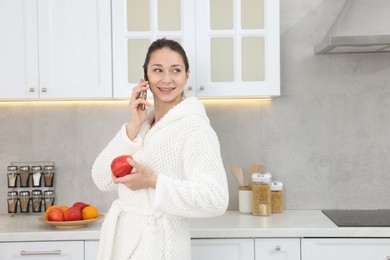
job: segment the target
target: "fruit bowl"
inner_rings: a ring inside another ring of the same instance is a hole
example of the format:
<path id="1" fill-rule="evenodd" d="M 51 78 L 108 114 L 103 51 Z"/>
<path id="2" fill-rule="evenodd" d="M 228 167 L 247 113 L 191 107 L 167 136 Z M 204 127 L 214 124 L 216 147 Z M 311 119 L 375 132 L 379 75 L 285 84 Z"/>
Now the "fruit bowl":
<path id="1" fill-rule="evenodd" d="M 39 221 L 46 224 L 54 226 L 57 228 L 64 229 L 73 229 L 82 228 L 86 227 L 89 223 L 97 221 L 103 218 L 104 215 L 103 214 L 99 214 L 95 219 L 82 220 L 76 221 L 51 221 L 47 220 L 46 216 L 44 215 L 40 217 L 39 216 Z"/>

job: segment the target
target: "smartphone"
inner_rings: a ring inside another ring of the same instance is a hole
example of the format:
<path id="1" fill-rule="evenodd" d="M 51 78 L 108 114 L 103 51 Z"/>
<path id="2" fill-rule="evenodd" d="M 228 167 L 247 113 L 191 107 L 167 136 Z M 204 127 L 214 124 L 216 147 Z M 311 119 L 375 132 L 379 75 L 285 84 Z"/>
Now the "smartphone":
<path id="1" fill-rule="evenodd" d="M 141 91 L 140 97 L 144 99 L 145 101 L 147 98 L 147 91 Z M 141 104 L 141 110 L 144 111 L 145 109 L 145 104 Z M 144 74 L 144 78 L 146 82 L 148 79 L 146 74 Z"/>

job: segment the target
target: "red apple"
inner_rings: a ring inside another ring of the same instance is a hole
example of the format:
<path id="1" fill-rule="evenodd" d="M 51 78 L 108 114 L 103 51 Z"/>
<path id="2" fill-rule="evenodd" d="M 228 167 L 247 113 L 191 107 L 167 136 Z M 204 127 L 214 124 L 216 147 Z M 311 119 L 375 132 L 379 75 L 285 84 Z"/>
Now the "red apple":
<path id="1" fill-rule="evenodd" d="M 123 155 L 114 159 L 111 164 L 111 169 L 113 174 L 117 177 L 122 177 L 128 174 L 130 174 L 133 168 L 127 161 L 127 159 L 131 159 L 133 158 L 129 155 Z"/>
<path id="2" fill-rule="evenodd" d="M 72 207 L 68 209 L 64 212 L 64 217 L 65 221 L 74 221 L 81 220 L 82 218 L 81 211 L 79 207 Z"/>
<path id="3" fill-rule="evenodd" d="M 80 208 L 81 212 L 86 206 L 90 206 L 89 205 L 83 202 L 76 202 L 71 206 Z"/>
<path id="4" fill-rule="evenodd" d="M 51 208 L 47 215 L 47 219 L 50 221 L 63 221 L 65 220 L 64 216 L 64 212 L 59 208 Z"/>

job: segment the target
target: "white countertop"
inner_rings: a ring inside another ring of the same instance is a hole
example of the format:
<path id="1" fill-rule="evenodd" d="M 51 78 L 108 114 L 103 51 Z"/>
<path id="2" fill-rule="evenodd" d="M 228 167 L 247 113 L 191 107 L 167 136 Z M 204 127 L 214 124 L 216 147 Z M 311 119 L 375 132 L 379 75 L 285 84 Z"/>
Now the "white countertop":
<path id="1" fill-rule="evenodd" d="M 342 228 L 338 227 L 319 210 L 286 210 L 282 213 L 265 217 L 261 216 L 253 216 L 249 214 L 241 214 L 236 211 L 228 211 L 222 216 L 213 218 L 199 219 L 193 219 L 191 223 L 191 238 L 283 238 L 292 237 L 296 238 L 309 237 L 390 237 L 390 227 L 354 227 Z M 18 215 L 14 216 L 6 215 L 0 215 L 0 242 L 19 241 L 73 240 L 98 240 L 99 236 L 102 220 L 91 223 L 89 223 L 87 227 L 79 229 L 61 229 L 39 222 L 38 216 L 28 216 Z"/>

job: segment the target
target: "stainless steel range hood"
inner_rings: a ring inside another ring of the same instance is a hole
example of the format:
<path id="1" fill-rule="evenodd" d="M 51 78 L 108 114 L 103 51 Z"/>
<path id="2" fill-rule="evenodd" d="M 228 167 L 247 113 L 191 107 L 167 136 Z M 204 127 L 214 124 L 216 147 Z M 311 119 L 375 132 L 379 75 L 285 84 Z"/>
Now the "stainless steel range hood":
<path id="1" fill-rule="evenodd" d="M 315 54 L 349 53 L 376 52 L 390 52 L 390 0 L 347 0 L 343 8 L 323 41 L 314 47 Z"/>

